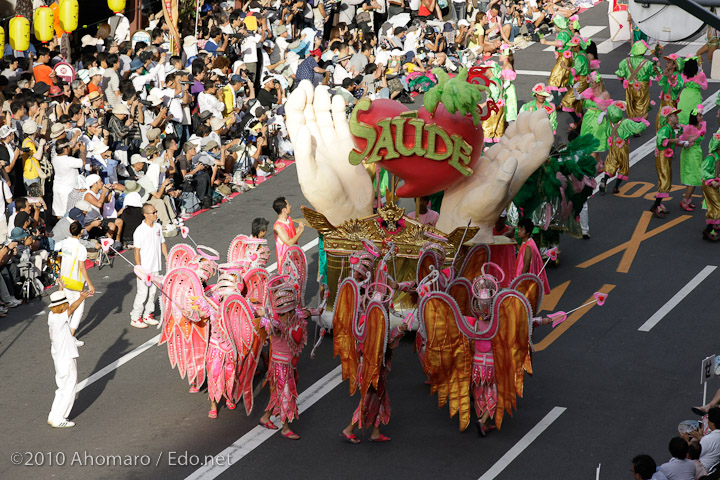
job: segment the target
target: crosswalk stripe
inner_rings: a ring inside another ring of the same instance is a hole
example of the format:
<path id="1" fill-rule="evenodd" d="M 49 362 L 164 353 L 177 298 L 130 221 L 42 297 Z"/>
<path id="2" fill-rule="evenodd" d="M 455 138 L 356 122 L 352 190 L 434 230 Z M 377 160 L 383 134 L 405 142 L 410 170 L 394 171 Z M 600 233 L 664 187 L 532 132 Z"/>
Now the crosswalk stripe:
<path id="1" fill-rule="evenodd" d="M 580 34 L 582 37 L 591 38 L 598 33 L 606 29 L 608 26 L 600 26 L 589 25 L 580 28 Z M 553 51 L 555 47 L 549 46 L 544 49 L 544 51 Z"/>

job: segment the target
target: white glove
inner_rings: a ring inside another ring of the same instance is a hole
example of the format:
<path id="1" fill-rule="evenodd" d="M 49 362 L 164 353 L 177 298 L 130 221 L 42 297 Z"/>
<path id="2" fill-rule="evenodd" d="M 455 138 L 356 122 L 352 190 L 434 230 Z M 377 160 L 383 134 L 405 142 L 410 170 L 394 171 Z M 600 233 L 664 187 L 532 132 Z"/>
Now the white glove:
<path id="1" fill-rule="evenodd" d="M 286 106 L 288 132 L 294 147 L 298 178 L 303 194 L 317 211 L 324 214 L 333 225 L 339 225 L 349 219 L 365 217 L 372 214 L 373 191 L 372 182 L 363 165 L 352 166 L 347 158 L 354 146 L 345 111 L 345 101 L 339 96 L 334 96 L 331 101 L 327 86 L 319 86 L 314 90 L 310 81 L 303 81 L 289 96 Z"/>

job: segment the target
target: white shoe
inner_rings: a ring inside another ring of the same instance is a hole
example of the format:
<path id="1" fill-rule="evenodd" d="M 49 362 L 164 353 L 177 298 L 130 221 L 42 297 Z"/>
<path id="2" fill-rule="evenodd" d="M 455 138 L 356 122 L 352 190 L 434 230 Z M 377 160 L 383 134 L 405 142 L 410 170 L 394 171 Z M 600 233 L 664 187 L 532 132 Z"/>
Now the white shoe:
<path id="1" fill-rule="evenodd" d="M 148 315 L 150 316 L 143 317 L 142 321 L 146 324 L 151 326 L 155 326 L 159 324 L 159 321 L 155 319 L 153 315 Z"/>
<path id="2" fill-rule="evenodd" d="M 9 306 L 7 307 L 14 308 L 22 304 L 22 301 L 14 298 L 13 299 L 5 305 Z"/>
<path id="3" fill-rule="evenodd" d="M 0 306 L 0 313 L 6 313 L 10 310 L 6 307 L 4 307 Z"/>
<path id="4" fill-rule="evenodd" d="M 136 320 L 131 320 L 131 326 L 141 329 L 148 328 L 148 326 L 142 319 L 138 319 Z"/>
<path id="5" fill-rule="evenodd" d="M 49 422 L 52 427 L 55 428 L 70 428 L 75 426 L 75 423 L 71 421 L 65 420 L 58 423 L 51 423 Z"/>
<path id="6" fill-rule="evenodd" d="M 75 339 L 75 345 L 78 347 L 84 346 L 86 342 Z"/>

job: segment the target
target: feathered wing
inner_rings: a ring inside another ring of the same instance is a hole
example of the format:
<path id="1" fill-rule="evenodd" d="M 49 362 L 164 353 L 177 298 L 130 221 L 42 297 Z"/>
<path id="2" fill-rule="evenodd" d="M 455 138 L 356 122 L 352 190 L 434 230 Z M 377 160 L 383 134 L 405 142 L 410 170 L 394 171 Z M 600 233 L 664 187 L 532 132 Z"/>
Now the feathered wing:
<path id="1" fill-rule="evenodd" d="M 358 325 L 359 327 L 356 332 L 360 329 L 364 330 L 362 334 L 363 353 L 361 373 L 361 377 L 359 383 L 362 402 L 370 387 L 377 388 L 380 374 L 384 366 L 385 349 L 387 348 L 388 337 L 389 333 L 388 328 L 388 315 L 386 310 L 379 302 L 371 301 L 367 308 L 363 325 Z"/>
<path id="2" fill-rule="evenodd" d="M 253 380 L 260 357 L 260 352 L 266 336 L 265 330 L 259 327 L 258 323 L 247 300 L 239 294 L 232 294 L 225 298 L 221 307 L 221 311 L 227 320 L 227 328 L 237 351 L 237 357 L 234 383 L 231 392 L 231 400 L 236 404 L 242 397 L 247 416 L 251 413 L 253 406 Z"/>
<path id="3" fill-rule="evenodd" d="M 303 250 L 295 244 L 286 251 L 284 262 L 280 269 L 280 273 L 289 275 L 296 286 L 300 303 L 304 306 L 308 269 L 306 256 Z"/>
<path id="4" fill-rule="evenodd" d="M 425 366 L 431 385 L 431 394 L 438 392 L 438 405 L 440 409 L 448 403 L 451 417 L 459 412 L 460 429 L 464 430 L 469 425 L 471 404 L 469 395 L 473 357 L 470 341 L 458 329 L 458 319 L 462 314 L 456 302 L 445 292 L 432 292 L 422 298 L 419 307 L 420 321 L 424 323 L 427 337 L 425 359 Z"/>
<path id="5" fill-rule="evenodd" d="M 266 286 L 269 278 L 269 274 L 266 269 L 258 267 L 250 270 L 246 273 L 243 279 L 245 286 L 245 298 L 249 301 L 261 305 L 265 305 Z"/>
<path id="6" fill-rule="evenodd" d="M 341 357 L 342 371 L 342 380 L 349 379 L 350 394 L 353 395 L 357 389 L 358 357 L 356 341 L 353 331 L 358 316 L 360 295 L 358 286 L 354 279 L 348 277 L 339 285 L 335 306 L 333 321 L 333 355 Z"/>
<path id="7" fill-rule="evenodd" d="M 472 282 L 476 278 L 482 274 L 481 270 L 483 265 L 491 260 L 490 257 L 490 250 L 488 246 L 484 244 L 479 244 L 472 247 L 468 252 L 464 260 L 461 268 L 459 274 L 460 277 L 464 277 Z"/>
<path id="8" fill-rule="evenodd" d="M 163 289 L 173 301 L 167 301 L 164 314 L 161 341 L 167 343 L 169 359 L 172 367 L 177 367 L 182 379 L 187 375 L 189 384 L 201 385 L 205 380 L 205 360 L 209 331 L 209 322 L 202 321 L 196 312 L 189 318 L 185 316 L 183 312 L 194 312 L 194 301 L 204 295 L 202 284 L 194 271 L 183 267 L 172 269 L 164 278 Z"/>
<path id="9" fill-rule="evenodd" d="M 168 272 L 173 269 L 179 267 L 186 267 L 198 253 L 188 244 L 179 243 L 172 247 L 168 253 L 166 265 L 166 269 Z"/>
<path id="10" fill-rule="evenodd" d="M 530 273 L 526 273 L 515 278 L 512 282 L 510 288 L 516 290 L 526 297 L 530 305 L 531 311 L 531 316 L 537 316 L 542 304 L 544 289 L 542 281 L 537 275 Z M 532 366 L 532 344 L 530 344 L 529 353 L 525 360 L 523 368 L 528 374 L 532 375 L 533 371 Z"/>
<path id="11" fill-rule="evenodd" d="M 461 313 L 466 316 L 475 315 L 472 311 L 472 286 L 468 278 L 460 277 L 451 282 L 447 288 L 447 292 L 457 303 Z"/>
<path id="12" fill-rule="evenodd" d="M 512 290 L 503 290 L 496 298 L 493 307 L 493 314 L 498 322 L 498 328 L 495 336 L 492 340 L 492 346 L 498 397 L 495 418 L 496 426 L 500 429 L 505 411 L 511 415 L 516 407 L 516 396 L 523 396 L 523 383 L 524 379 L 523 366 L 530 347 L 529 333 L 531 314 L 531 309 L 528 300 L 519 292 Z"/>
<path id="13" fill-rule="evenodd" d="M 228 263 L 234 263 L 242 260 L 245 256 L 246 242 L 248 238 L 246 235 L 239 234 L 232 240 L 230 244 L 228 249 L 227 260 Z"/>

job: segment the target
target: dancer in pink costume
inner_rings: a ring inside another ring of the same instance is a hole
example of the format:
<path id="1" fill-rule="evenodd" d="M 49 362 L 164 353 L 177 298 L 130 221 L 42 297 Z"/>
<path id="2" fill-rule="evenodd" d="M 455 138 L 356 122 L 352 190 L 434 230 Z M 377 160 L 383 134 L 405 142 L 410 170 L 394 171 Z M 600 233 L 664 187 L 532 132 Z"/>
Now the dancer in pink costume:
<path id="1" fill-rule="evenodd" d="M 524 273 L 532 273 L 538 275 L 542 281 L 545 294 L 550 294 L 550 288 L 546 273 L 543 268 L 543 263 L 541 255 L 534 240 L 532 239 L 532 235 L 534 227 L 532 220 L 523 217 L 518 223 L 518 235 L 522 242 L 518 252 L 515 268 L 515 278 Z"/>
<path id="2" fill-rule="evenodd" d="M 280 433 L 286 438 L 296 440 L 301 437 L 290 429 L 289 424 L 298 417 L 297 396 L 297 365 L 300 354 L 307 341 L 307 319 L 312 315 L 320 315 L 324 308 L 322 304 L 318 309 L 302 309 L 299 301 L 296 286 L 288 275 L 275 275 L 268 280 L 265 312 L 267 316 L 262 319 L 262 325 L 270 336 L 271 347 L 270 362 L 268 372 L 268 381 L 270 385 L 270 399 L 263 415 L 260 420 L 260 424 L 269 429 L 278 429 L 270 420 L 271 415 L 278 415 L 283 425 Z M 327 298 L 323 291 L 322 297 Z"/>

